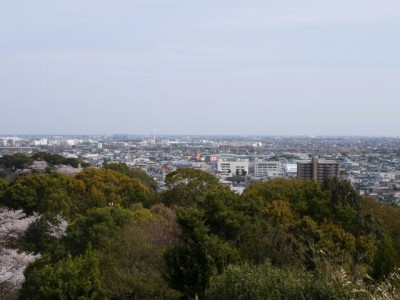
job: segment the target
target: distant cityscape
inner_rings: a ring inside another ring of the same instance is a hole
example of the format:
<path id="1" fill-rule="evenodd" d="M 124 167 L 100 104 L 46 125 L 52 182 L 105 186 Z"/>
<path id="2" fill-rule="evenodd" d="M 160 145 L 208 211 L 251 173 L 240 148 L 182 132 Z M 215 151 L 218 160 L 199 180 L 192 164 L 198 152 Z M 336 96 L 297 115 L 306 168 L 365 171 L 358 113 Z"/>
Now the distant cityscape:
<path id="1" fill-rule="evenodd" d="M 7 154 L 22 153 L 29 155 L 43 151 L 64 156 L 66 158 L 79 158 L 95 167 L 100 167 L 105 163 L 126 163 L 129 167 L 142 169 L 157 181 L 159 189 L 163 189 L 166 174 L 180 167 L 194 168 L 210 172 L 219 178 L 221 183 L 228 186 L 237 193 L 241 193 L 250 182 L 258 180 L 269 180 L 275 178 L 296 178 L 320 181 L 329 176 L 338 176 L 344 180 L 348 180 L 361 195 L 377 197 L 383 202 L 400 204 L 400 138 L 396 137 L 295 137 L 261 136 L 159 136 L 155 134 L 146 136 L 124 135 L 101 136 L 97 135 L 71 136 L 0 136 L 0 156 Z M 44 171 L 47 167 L 45 162 L 36 162 L 27 170 L 18 170 L 22 172 Z M 58 171 L 73 175 L 79 172 L 79 168 L 60 166 Z"/>

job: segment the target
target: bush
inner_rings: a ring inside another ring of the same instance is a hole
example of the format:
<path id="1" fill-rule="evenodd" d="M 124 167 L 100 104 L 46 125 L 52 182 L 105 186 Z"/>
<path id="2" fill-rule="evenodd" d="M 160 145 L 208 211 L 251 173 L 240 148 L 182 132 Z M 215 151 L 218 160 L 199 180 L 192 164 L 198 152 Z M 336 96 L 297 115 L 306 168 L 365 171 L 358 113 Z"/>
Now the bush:
<path id="1" fill-rule="evenodd" d="M 220 275 L 212 277 L 208 288 L 206 294 L 207 299 L 250 299 L 254 300 L 261 299 L 348 299 L 354 299 L 354 294 L 352 291 L 352 286 L 345 283 L 332 276 L 318 273 L 312 273 L 297 269 L 282 269 L 273 267 L 269 264 L 257 266 L 246 264 L 241 265 L 234 265 L 228 266 L 224 273 Z"/>

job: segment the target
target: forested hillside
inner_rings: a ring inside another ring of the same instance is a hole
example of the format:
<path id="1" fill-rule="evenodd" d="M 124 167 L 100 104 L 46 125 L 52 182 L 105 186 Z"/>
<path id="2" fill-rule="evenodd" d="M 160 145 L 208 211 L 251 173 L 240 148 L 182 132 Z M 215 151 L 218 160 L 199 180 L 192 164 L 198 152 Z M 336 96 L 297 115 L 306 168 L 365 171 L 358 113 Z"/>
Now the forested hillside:
<path id="1" fill-rule="evenodd" d="M 310 181 L 276 179 L 265 182 L 254 182 L 239 196 L 220 184 L 214 176 L 198 170 L 182 168 L 168 174 L 165 180 L 167 191 L 157 192 L 155 182 L 143 172 L 129 169 L 125 164 L 108 165 L 101 169 L 86 168 L 76 175 L 68 176 L 48 171 L 10 177 L 12 159 L 17 165 L 30 163 L 18 157 L 6 157 L 0 162 L 4 167 L 5 179 L 0 179 L 1 220 L 0 225 L 0 292 L 3 299 L 289 299 L 399 299 L 400 276 L 396 269 L 400 264 L 400 209 L 394 206 L 382 205 L 373 199 L 360 197 L 349 183 L 333 178 L 320 184 Z M 52 157 L 38 157 L 48 160 Z"/>

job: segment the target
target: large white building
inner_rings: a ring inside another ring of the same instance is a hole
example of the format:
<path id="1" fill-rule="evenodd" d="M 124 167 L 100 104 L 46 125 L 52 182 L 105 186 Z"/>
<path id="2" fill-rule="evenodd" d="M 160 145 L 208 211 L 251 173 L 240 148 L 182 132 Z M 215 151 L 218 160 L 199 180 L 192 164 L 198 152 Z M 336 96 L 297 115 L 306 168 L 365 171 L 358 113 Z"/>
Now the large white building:
<path id="1" fill-rule="evenodd" d="M 43 139 L 33 140 L 32 144 L 35 146 L 41 146 L 48 145 L 48 140 L 45 138 L 41 138 Z"/>
<path id="2" fill-rule="evenodd" d="M 297 177 L 297 164 L 285 164 L 284 167 L 284 177 L 289 178 L 293 178 Z"/>
<path id="3" fill-rule="evenodd" d="M 283 166 L 281 162 L 277 161 L 270 161 L 256 158 L 254 164 L 254 175 L 258 177 L 283 177 Z"/>
<path id="4" fill-rule="evenodd" d="M 219 158 L 217 164 L 217 169 L 220 174 L 224 176 L 233 176 L 237 174 L 241 175 L 246 174 L 248 174 L 249 168 L 249 160 L 247 159 L 231 158 Z"/>

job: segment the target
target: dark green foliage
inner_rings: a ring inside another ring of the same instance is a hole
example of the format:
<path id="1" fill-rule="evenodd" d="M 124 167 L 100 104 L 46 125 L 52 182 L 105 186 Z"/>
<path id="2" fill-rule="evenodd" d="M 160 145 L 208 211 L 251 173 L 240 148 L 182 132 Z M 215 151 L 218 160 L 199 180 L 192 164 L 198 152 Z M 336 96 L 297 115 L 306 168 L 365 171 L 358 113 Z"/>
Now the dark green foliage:
<path id="1" fill-rule="evenodd" d="M 0 178 L 0 201 L 1 201 L 3 194 L 5 191 L 7 187 L 9 182 Z"/>
<path id="2" fill-rule="evenodd" d="M 23 209 L 25 213 L 30 214 L 34 212 L 44 213 L 61 214 L 68 219 L 75 211 L 75 207 L 74 207 L 66 189 L 69 183 L 69 178 L 60 174 L 29 174 L 29 175 L 18 177 L 8 185 L 1 198 L 1 202 L 8 207 L 14 209 Z"/>
<path id="3" fill-rule="evenodd" d="M 400 265 L 399 255 L 393 247 L 391 238 L 388 235 L 379 246 L 377 251 L 374 257 L 373 264 L 373 270 L 372 275 L 374 279 L 381 280 L 388 276 L 395 268 L 395 267 Z"/>
<path id="4" fill-rule="evenodd" d="M 219 186 L 208 189 L 204 194 L 203 200 L 199 204 L 199 208 L 204 211 L 205 223 L 209 228 L 210 232 L 226 240 L 234 241 L 239 243 L 242 237 L 242 229 L 251 219 L 238 209 L 241 205 L 241 200 L 238 195 L 227 189 Z"/>
<path id="5" fill-rule="evenodd" d="M 0 181 L 3 178 L 7 178 L 12 174 L 12 170 L 8 169 L 2 169 L 0 166 Z"/>
<path id="6" fill-rule="evenodd" d="M 384 232 L 391 237 L 392 242 L 393 246 L 397 253 L 400 253 L 400 207 L 387 204 L 382 204 L 374 198 L 367 198 L 362 200 L 363 209 L 369 220 L 368 225 L 373 225 L 370 229 L 370 231 L 374 232 L 379 239 L 379 240 L 383 241 L 384 237 Z"/>
<path id="7" fill-rule="evenodd" d="M 0 168 L 7 169 L 11 169 L 13 170 L 18 169 L 22 169 L 27 168 L 32 164 L 34 160 L 26 155 L 22 153 L 15 153 L 17 154 L 10 155 L 6 154 L 1 157 L 0 158 Z"/>
<path id="8" fill-rule="evenodd" d="M 38 220 L 31 224 L 27 230 L 22 237 L 18 240 L 17 247 L 21 250 L 30 253 L 43 253 L 52 245 L 58 240 L 49 234 L 49 223 L 53 224 L 56 223 L 56 217 L 48 214 L 43 214 Z"/>
<path id="9" fill-rule="evenodd" d="M 325 179 L 321 185 L 322 189 L 323 190 L 329 193 L 329 206 L 332 213 L 335 217 L 335 221 L 349 230 L 353 232 L 358 225 L 356 221 L 358 221 L 363 217 L 359 217 L 361 206 L 361 197 L 348 181 L 342 181 L 336 177 Z"/>
<path id="10" fill-rule="evenodd" d="M 214 299 L 349 299 L 363 299 L 350 291 L 357 288 L 355 281 L 368 273 L 380 281 L 399 265 L 400 237 L 400 211 L 398 207 L 387 206 L 359 197 L 349 183 L 331 179 L 321 184 L 311 181 L 289 180 L 282 179 L 253 183 L 240 197 L 219 184 L 218 180 L 210 174 L 197 170 L 182 168 L 167 175 L 166 184 L 168 190 L 162 193 L 162 199 L 170 208 L 163 205 L 151 206 L 157 194 L 150 179 L 123 164 L 111 164 L 102 169 L 88 168 L 73 177 L 51 174 L 33 174 L 19 177 L 10 182 L 0 181 L 0 198 L 2 203 L 12 208 L 22 208 L 28 213 L 39 212 L 45 215 L 32 225 L 18 242 L 20 248 L 42 254 L 42 258 L 28 267 L 22 295 L 26 299 L 71 299 L 80 295 L 85 299 L 174 299 L 184 294 L 187 298 Z M 64 237 L 56 239 L 47 234 L 48 224 L 59 212 L 68 218 L 70 224 Z M 338 279 L 339 269 L 350 275 L 343 282 Z M 94 252 L 84 252 L 90 246 Z"/>
<path id="11" fill-rule="evenodd" d="M 65 158 L 64 163 L 62 164 L 67 165 L 74 167 L 74 168 L 78 168 L 79 166 L 83 168 L 90 167 L 90 164 L 85 162 L 79 158 Z"/>
<path id="12" fill-rule="evenodd" d="M 32 154 L 32 159 L 36 161 L 37 160 L 41 161 L 45 161 L 51 166 L 64 164 L 65 158 L 62 156 L 58 154 L 53 154 L 46 152 L 38 152 L 33 155 Z"/>
<path id="13" fill-rule="evenodd" d="M 25 276 L 26 280 L 21 290 L 20 299 L 28 300 L 29 299 L 68 299 L 72 300 L 77 299 L 105 299 L 104 292 L 101 285 L 101 280 L 99 262 L 94 253 L 89 248 L 83 255 L 73 258 L 69 255 L 64 259 L 54 264 L 43 264 L 43 261 L 32 265 L 25 270 Z M 46 261 L 46 258 L 41 259 Z"/>
<path id="14" fill-rule="evenodd" d="M 208 235 L 208 230 L 204 223 L 203 215 L 199 210 L 192 208 L 187 209 L 179 209 L 177 212 L 177 221 L 183 231 L 180 236 L 182 243 L 168 250 L 165 255 L 166 265 L 165 278 L 171 287 L 180 291 L 192 299 L 197 295 L 202 298 L 210 277 L 218 272 L 222 271 L 223 267 L 236 260 L 238 256 L 237 252 L 226 243 L 222 242 L 215 236 Z"/>
<path id="15" fill-rule="evenodd" d="M 67 229 L 66 235 L 62 240 L 65 246 L 66 251 L 74 255 L 82 254 L 89 243 L 90 243 L 95 250 L 100 249 L 106 246 L 107 241 L 111 238 L 119 234 L 121 228 L 129 222 L 133 218 L 133 213 L 129 210 L 116 206 L 108 206 L 110 207 L 94 208 L 89 210 L 86 216 L 79 216 L 73 221 Z"/>
<path id="16" fill-rule="evenodd" d="M 207 228 L 204 226 L 202 213 L 194 209 L 182 210 L 178 211 L 177 222 L 182 228 L 182 234 L 181 236 L 182 244 L 174 247 L 167 251 L 165 256 L 166 260 L 166 266 L 165 277 L 172 288 L 179 290 L 193 299 L 196 295 L 202 295 L 208 283 L 209 278 L 214 273 L 211 255 L 208 248 L 209 237 L 207 234 Z"/>
<path id="17" fill-rule="evenodd" d="M 53 154 L 46 152 L 38 152 L 31 156 L 32 160 L 46 161 L 50 166 L 59 165 L 68 165 L 78 169 L 79 164 L 82 167 L 87 167 L 90 165 L 89 164 L 78 158 L 65 158 L 62 156 L 58 154 Z"/>
<path id="18" fill-rule="evenodd" d="M 329 177 L 331 178 L 326 178 L 323 182 L 321 186 L 323 191 L 329 192 L 330 198 L 330 204 L 333 208 L 339 205 L 345 206 L 348 205 L 355 210 L 359 210 L 360 206 L 361 197 L 357 192 L 351 185 L 349 181 L 340 180 L 339 178 L 335 177 Z"/>

